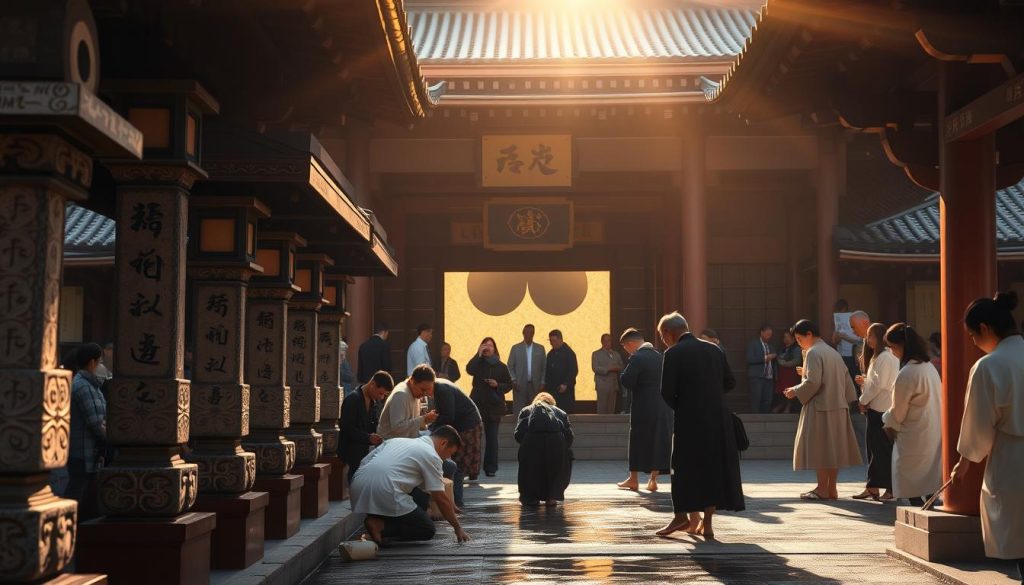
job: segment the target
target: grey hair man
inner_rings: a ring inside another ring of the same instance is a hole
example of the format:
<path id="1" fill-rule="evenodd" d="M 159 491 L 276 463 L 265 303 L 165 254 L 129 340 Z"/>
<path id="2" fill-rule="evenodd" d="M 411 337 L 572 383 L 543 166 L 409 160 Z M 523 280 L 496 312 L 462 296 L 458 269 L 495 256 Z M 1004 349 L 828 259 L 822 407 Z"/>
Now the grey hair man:
<path id="1" fill-rule="evenodd" d="M 868 329 L 872 322 L 868 314 L 862 310 L 852 312 L 849 318 L 850 325 L 859 340 L 866 338 Z"/>
<path id="2" fill-rule="evenodd" d="M 689 326 L 687 321 L 679 312 L 673 312 L 663 316 L 659 321 L 657 329 L 662 339 L 667 346 L 673 346 L 684 334 L 689 333 Z"/>

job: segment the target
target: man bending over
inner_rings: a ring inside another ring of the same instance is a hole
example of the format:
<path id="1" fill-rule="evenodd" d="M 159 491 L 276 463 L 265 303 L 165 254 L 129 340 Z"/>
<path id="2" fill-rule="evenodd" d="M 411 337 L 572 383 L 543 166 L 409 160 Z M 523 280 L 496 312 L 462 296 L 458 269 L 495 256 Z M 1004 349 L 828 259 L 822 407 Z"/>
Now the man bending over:
<path id="1" fill-rule="evenodd" d="M 454 528 L 457 541 L 461 543 L 470 540 L 456 517 L 454 505 L 446 494 L 442 480 L 442 461 L 449 458 L 463 446 L 458 432 L 452 426 L 443 426 L 434 430 L 431 435 L 417 438 L 396 438 L 385 441 L 363 460 L 351 483 L 351 500 L 353 512 L 367 514 L 364 524 L 370 538 L 381 546 L 385 540 L 400 541 L 423 541 L 432 539 L 436 531 L 434 524 L 426 512 L 432 499 L 443 516 Z"/>

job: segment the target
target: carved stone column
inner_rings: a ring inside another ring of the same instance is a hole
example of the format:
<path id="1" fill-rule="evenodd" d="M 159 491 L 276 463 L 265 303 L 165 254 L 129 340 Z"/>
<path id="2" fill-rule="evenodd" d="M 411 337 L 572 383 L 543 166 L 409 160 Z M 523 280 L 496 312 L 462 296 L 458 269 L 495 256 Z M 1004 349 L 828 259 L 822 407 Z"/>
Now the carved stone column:
<path id="1" fill-rule="evenodd" d="M 329 485 L 329 500 L 338 501 L 346 498 L 346 477 L 345 466 L 337 454 L 339 439 L 339 423 L 343 393 L 340 381 L 340 368 L 341 364 L 340 345 L 344 324 L 347 317 L 345 295 L 348 276 L 339 274 L 326 274 L 324 290 L 325 306 L 321 309 L 319 317 L 318 354 L 317 361 L 321 400 L 320 421 L 316 426 L 317 430 L 323 437 L 323 449 L 320 462 L 332 464 Z"/>
<path id="2" fill-rule="evenodd" d="M 323 449 L 323 436 L 315 429 L 320 420 L 320 388 L 317 384 L 318 376 L 318 314 L 325 301 L 323 296 L 325 268 L 334 264 L 330 258 L 321 254 L 299 254 L 297 258 L 295 283 L 302 290 L 293 296 L 289 303 L 288 340 L 288 361 L 287 378 L 292 391 L 291 423 L 285 435 L 296 443 L 296 465 L 294 471 L 305 476 L 302 498 L 302 518 L 313 518 L 321 516 L 328 510 L 328 487 L 330 464 L 318 463 Z"/>
<path id="3" fill-rule="evenodd" d="M 269 210 L 256 199 L 231 197 L 207 197 L 194 199 L 190 219 L 189 260 L 188 265 L 192 281 L 192 330 L 195 366 L 192 378 L 190 442 L 193 451 L 185 458 L 198 466 L 199 495 L 195 510 L 217 514 L 217 527 L 212 536 L 212 567 L 216 569 L 242 569 L 263 557 L 265 509 L 270 500 L 267 492 L 250 492 L 256 476 L 256 456 L 241 447 L 241 438 L 249 433 L 250 388 L 243 380 L 243 354 L 246 326 L 246 294 L 250 277 L 263 271 L 256 261 L 255 238 L 257 219 L 269 217 Z"/>
<path id="4" fill-rule="evenodd" d="M 246 317 L 245 380 L 250 386 L 250 435 L 243 439 L 243 446 L 256 454 L 256 478 L 254 489 L 270 493 L 270 502 L 266 511 L 266 539 L 287 539 L 298 531 L 300 519 L 300 493 L 304 480 L 302 476 L 290 473 L 295 463 L 296 444 L 283 436 L 290 423 L 291 407 L 291 390 L 287 384 L 288 301 L 298 289 L 294 284 L 296 247 L 305 246 L 305 241 L 295 233 L 261 233 L 258 238 L 256 261 L 264 270 L 262 275 L 252 277 L 249 284 Z"/>
<path id="5" fill-rule="evenodd" d="M 86 153 L 56 135 L 6 133 L 0 136 L 0 422 L 0 551 L 0 582 L 29 582 L 53 576 L 65 568 L 75 551 L 77 502 L 59 498 L 50 490 L 49 471 L 65 466 L 68 458 L 72 373 L 57 367 L 57 331 L 61 281 L 66 199 L 83 199 L 91 182 L 92 162 Z M 0 84 L 0 98 L 6 93 Z"/>

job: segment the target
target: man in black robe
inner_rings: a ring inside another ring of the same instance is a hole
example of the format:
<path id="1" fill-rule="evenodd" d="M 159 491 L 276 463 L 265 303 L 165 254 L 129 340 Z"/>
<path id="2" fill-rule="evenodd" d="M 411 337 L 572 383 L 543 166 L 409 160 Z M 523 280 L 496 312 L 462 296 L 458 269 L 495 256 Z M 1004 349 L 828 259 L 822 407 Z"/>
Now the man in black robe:
<path id="1" fill-rule="evenodd" d="M 576 355 L 569 345 L 564 342 L 561 331 L 553 329 L 549 334 L 549 341 L 552 348 L 547 355 L 544 383 L 544 389 L 555 398 L 560 408 L 569 414 L 575 414 L 575 388 L 578 371 L 578 364 Z"/>
<path id="2" fill-rule="evenodd" d="M 359 383 L 367 383 L 376 372 L 381 371 L 391 373 L 392 369 L 390 349 L 388 342 L 389 330 L 387 323 L 380 323 L 376 326 L 374 335 L 361 344 L 358 351 L 357 372 L 357 379 Z"/>
<path id="3" fill-rule="evenodd" d="M 377 433 L 377 429 L 382 401 L 394 386 L 393 378 L 387 372 L 379 371 L 372 375 L 369 381 L 357 387 L 355 391 L 344 398 L 341 411 L 338 457 L 348 465 L 348 480 L 351 481 L 362 460 L 368 453 L 371 446 L 379 445 L 383 440 Z"/>
<path id="4" fill-rule="evenodd" d="M 740 511 L 745 508 L 740 475 L 739 459 L 731 413 L 724 405 L 724 393 L 735 386 L 735 379 L 728 366 L 724 352 L 714 344 L 699 339 L 690 333 L 686 320 L 678 312 L 663 316 L 658 325 L 659 332 L 668 348 L 664 354 L 661 388 L 663 398 L 675 412 L 674 439 L 672 458 L 672 497 L 675 516 L 657 535 L 666 536 L 678 530 L 713 538 L 712 516 L 717 509 Z"/>

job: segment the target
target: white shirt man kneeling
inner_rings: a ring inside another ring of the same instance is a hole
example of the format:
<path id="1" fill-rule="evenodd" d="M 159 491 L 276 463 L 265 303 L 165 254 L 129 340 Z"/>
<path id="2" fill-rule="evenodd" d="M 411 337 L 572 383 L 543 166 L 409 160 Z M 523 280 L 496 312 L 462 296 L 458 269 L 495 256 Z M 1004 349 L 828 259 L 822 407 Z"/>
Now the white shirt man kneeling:
<path id="1" fill-rule="evenodd" d="M 460 543 L 470 540 L 457 519 L 453 502 L 447 497 L 442 479 L 442 461 L 449 458 L 463 446 L 458 432 L 449 425 L 434 429 L 431 435 L 417 438 L 396 438 L 387 440 L 364 458 L 351 483 L 351 501 L 353 512 L 367 514 L 364 523 L 369 537 L 380 546 L 386 541 L 425 541 L 434 538 L 436 529 L 427 512 L 430 501 L 434 502 L 443 516 L 454 527 L 456 540 Z"/>

